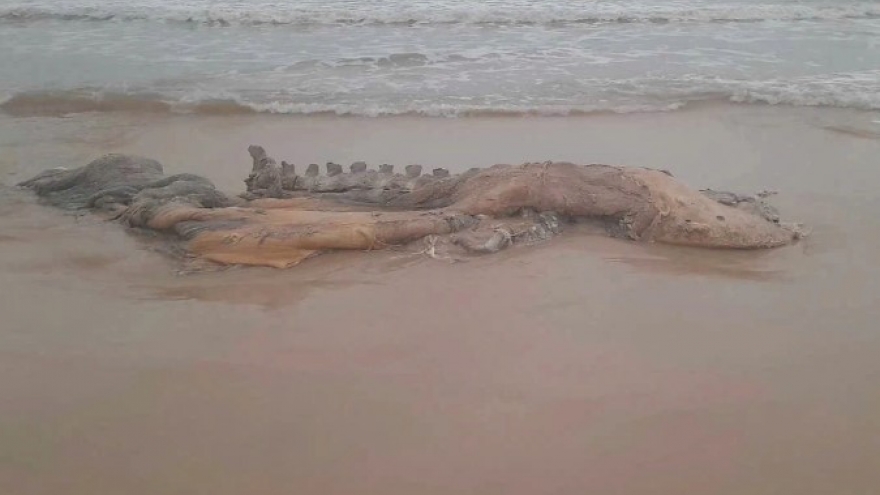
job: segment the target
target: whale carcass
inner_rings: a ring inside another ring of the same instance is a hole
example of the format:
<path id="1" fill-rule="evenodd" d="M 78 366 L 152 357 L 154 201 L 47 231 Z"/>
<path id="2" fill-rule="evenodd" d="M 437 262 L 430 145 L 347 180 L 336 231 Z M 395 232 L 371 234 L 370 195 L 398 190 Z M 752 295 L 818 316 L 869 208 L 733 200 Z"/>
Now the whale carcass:
<path id="1" fill-rule="evenodd" d="M 192 256 L 217 263 L 289 267 L 319 253 L 335 250 L 374 250 L 427 238 L 467 253 L 491 253 L 515 244 L 545 240 L 575 223 L 592 222 L 612 236 L 638 241 L 710 248 L 745 249 L 772 248 L 789 244 L 799 236 L 797 230 L 779 222 L 779 214 L 761 197 L 691 189 L 664 171 L 632 167 L 554 162 L 501 165 L 454 174 L 440 168 L 423 175 L 421 166 L 411 165 L 398 174 L 390 164 L 371 171 L 364 162 L 354 163 L 346 173 L 340 164 L 328 163 L 324 176 L 314 163 L 298 174 L 295 166 L 284 161 L 280 165 L 259 146 L 250 146 L 252 168 L 243 194 L 234 197 L 218 190 L 209 180 L 192 174 L 165 175 L 162 166 L 154 160 L 122 154 L 109 154 L 75 170 L 51 169 L 18 185 L 33 191 L 51 205 L 67 209 L 87 209 L 106 214 L 129 227 L 163 232 Z"/>

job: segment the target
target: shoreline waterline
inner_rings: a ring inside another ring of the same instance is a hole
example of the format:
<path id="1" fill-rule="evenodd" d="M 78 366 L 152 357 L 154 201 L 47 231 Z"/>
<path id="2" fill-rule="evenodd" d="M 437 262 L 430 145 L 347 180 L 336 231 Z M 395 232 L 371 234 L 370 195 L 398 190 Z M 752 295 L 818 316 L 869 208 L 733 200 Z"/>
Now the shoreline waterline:
<path id="1" fill-rule="evenodd" d="M 12 117 L 65 117 L 88 113 L 132 113 L 211 116 L 260 114 L 269 115 L 361 117 L 435 117 L 446 118 L 495 117 L 572 117 L 608 114 L 653 113 L 686 110 L 714 105 L 775 106 L 786 108 L 840 108 L 868 112 L 880 112 L 880 106 L 869 101 L 835 104 L 834 100 L 810 99 L 788 101 L 769 96 L 719 95 L 712 97 L 702 95 L 676 100 L 649 102 L 608 102 L 579 106 L 487 106 L 463 104 L 414 105 L 410 108 L 377 107 L 349 105 L 274 102 L 268 103 L 244 102 L 233 99 L 206 99 L 195 101 L 174 101 L 157 94 L 136 94 L 110 93 L 77 90 L 67 91 L 26 92 L 12 95 L 0 100 L 0 113 Z"/>

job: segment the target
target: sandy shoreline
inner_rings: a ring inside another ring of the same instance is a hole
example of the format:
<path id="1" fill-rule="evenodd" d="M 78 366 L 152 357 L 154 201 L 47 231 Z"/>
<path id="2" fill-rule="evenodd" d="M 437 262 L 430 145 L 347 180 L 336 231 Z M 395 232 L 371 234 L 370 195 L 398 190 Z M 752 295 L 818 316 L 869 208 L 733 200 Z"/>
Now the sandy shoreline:
<path id="1" fill-rule="evenodd" d="M 666 168 L 693 186 L 743 190 L 778 189 L 777 203 L 786 218 L 807 223 L 814 235 L 795 246 L 766 252 L 734 253 L 639 245 L 597 236 L 563 236 L 548 243 L 452 265 L 400 252 L 334 254 L 312 260 L 293 270 L 245 269 L 177 276 L 173 263 L 115 225 L 45 209 L 23 192 L 0 189 L 0 395 L 0 493 L 259 493 L 494 494 L 574 493 L 869 494 L 880 482 L 874 468 L 880 455 L 880 397 L 878 393 L 880 238 L 877 114 L 841 110 L 723 105 L 662 114 L 602 115 L 575 118 L 383 119 L 266 116 L 166 117 L 115 114 L 52 118 L 0 118 L 0 174 L 7 185 L 52 165 L 78 166 L 106 151 L 139 153 L 162 161 L 170 172 L 188 171 L 208 176 L 224 189 L 239 191 L 249 166 L 246 146 L 258 142 L 278 158 L 298 163 L 325 162 L 418 163 L 460 171 L 473 166 L 552 159 Z"/>

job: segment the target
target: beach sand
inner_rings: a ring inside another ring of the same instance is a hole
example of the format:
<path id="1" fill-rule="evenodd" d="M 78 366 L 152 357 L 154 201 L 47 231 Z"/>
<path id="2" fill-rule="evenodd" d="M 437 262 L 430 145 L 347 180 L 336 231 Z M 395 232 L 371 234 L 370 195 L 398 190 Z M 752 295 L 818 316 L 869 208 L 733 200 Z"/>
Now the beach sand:
<path id="1" fill-rule="evenodd" d="M 545 118 L 343 118 L 326 116 L 109 114 L 0 118 L 0 262 L 0 494 L 173 494 L 595 494 L 836 495 L 875 493 L 880 484 L 880 261 L 880 114 L 842 110 L 756 106 L 708 105 L 667 113 Z M 596 235 L 563 235 L 546 243 L 452 264 L 398 250 L 324 255 L 290 270 L 245 268 L 182 275 L 179 264 L 160 253 L 161 242 L 132 235 L 94 216 L 68 214 L 41 206 L 29 194 L 7 187 L 47 167 L 79 166 L 106 152 L 138 153 L 162 161 L 168 171 L 204 174 L 226 190 L 240 191 L 250 166 L 247 145 L 263 144 L 272 156 L 302 165 L 312 162 L 420 164 L 461 171 L 473 166 L 553 160 L 665 168 L 692 186 L 750 192 L 771 188 L 785 219 L 802 222 L 813 232 L 806 240 L 782 249 L 751 252 L 711 251 L 632 243 Z"/>

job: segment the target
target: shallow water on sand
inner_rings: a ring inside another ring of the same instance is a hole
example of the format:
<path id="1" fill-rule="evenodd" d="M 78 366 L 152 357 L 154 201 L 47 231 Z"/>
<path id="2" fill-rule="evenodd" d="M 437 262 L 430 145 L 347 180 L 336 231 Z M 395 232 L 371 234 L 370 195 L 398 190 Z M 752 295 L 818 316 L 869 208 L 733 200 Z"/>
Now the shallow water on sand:
<path id="1" fill-rule="evenodd" d="M 300 164 L 323 161 L 442 165 L 458 170 L 500 162 L 555 159 L 665 168 L 695 186 L 743 190 L 775 189 L 784 218 L 805 222 L 813 236 L 791 247 L 763 252 L 720 252 L 642 245 L 590 235 L 565 235 L 546 243 L 451 265 L 402 251 L 334 254 L 313 259 L 292 270 L 241 269 L 189 274 L 155 250 L 162 245 L 89 215 L 76 216 L 44 208 L 22 191 L 0 189 L 0 492 L 13 494 L 302 493 L 449 494 L 613 493 L 618 494 L 866 494 L 880 486 L 876 467 L 880 454 L 880 331 L 880 228 L 875 114 L 831 110 L 712 106 L 670 114 L 598 115 L 583 118 L 391 119 L 84 115 L 73 118 L 0 118 L 0 170 L 7 185 L 52 165 L 77 166 L 106 151 L 135 152 L 160 159 L 169 170 L 202 173 L 229 190 L 238 190 L 249 166 L 246 145 L 262 143 L 273 156 Z"/>

